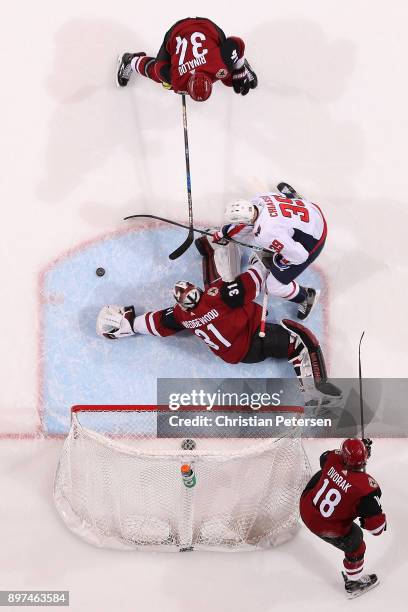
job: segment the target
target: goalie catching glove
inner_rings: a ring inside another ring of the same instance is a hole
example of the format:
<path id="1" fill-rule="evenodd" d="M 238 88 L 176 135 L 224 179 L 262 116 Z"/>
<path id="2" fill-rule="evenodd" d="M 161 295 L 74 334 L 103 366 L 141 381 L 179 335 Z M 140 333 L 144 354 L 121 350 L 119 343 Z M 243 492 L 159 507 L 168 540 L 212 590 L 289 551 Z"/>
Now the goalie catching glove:
<path id="1" fill-rule="evenodd" d="M 98 335 L 111 339 L 116 339 L 122 337 L 134 335 L 136 333 L 133 328 L 133 324 L 135 319 L 135 311 L 133 306 L 127 306 L 107 305 L 102 308 L 97 317 L 96 330 Z"/>

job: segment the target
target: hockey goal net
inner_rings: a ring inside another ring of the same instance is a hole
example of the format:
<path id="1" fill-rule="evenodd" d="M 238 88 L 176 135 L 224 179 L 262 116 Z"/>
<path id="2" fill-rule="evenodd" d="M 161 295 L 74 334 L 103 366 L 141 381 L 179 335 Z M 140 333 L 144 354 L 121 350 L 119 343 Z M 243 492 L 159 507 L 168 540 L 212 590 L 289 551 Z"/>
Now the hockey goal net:
<path id="1" fill-rule="evenodd" d="M 194 550 L 247 550 L 277 545 L 290 538 L 298 528 L 298 498 L 310 475 L 309 464 L 300 439 L 293 436 L 281 438 L 199 438 L 191 439 L 158 437 L 159 408 L 152 406 L 77 406 L 72 409 L 71 427 L 63 447 L 54 483 L 54 497 L 57 509 L 68 527 L 90 543 L 114 548 L 173 551 Z"/>

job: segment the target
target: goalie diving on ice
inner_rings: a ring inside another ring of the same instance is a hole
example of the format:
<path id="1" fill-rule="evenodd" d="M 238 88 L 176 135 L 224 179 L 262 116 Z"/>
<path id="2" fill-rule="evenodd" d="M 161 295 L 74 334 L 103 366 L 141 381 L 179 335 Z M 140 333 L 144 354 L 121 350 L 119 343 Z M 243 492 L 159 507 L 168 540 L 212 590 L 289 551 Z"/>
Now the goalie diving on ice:
<path id="1" fill-rule="evenodd" d="M 214 354 L 224 361 L 231 364 L 243 363 L 252 364 L 261 362 L 268 358 L 285 359 L 292 364 L 301 389 L 305 394 L 305 402 L 315 402 L 326 407 L 338 406 L 342 399 L 341 391 L 328 380 L 324 357 L 318 340 L 309 329 L 295 321 L 284 319 L 278 324 L 267 322 L 264 326 L 264 337 L 259 334 L 262 318 L 262 306 L 254 301 L 264 288 L 269 271 L 255 253 L 251 258 L 247 270 L 240 274 L 240 252 L 238 246 L 231 242 L 225 245 L 210 242 L 205 238 L 196 240 L 196 247 L 202 255 L 204 290 L 188 281 L 180 281 L 175 284 L 173 294 L 176 304 L 164 309 L 137 314 L 133 306 L 108 305 L 103 307 L 97 317 L 96 332 L 107 339 L 114 339 L 141 334 L 165 337 L 187 330 L 205 343 Z"/>

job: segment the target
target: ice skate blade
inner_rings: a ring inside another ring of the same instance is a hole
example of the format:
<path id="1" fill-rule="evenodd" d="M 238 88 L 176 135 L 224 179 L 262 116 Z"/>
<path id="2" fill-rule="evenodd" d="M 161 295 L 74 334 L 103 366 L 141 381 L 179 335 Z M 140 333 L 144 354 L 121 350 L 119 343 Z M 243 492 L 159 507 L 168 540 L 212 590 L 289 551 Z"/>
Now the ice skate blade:
<path id="1" fill-rule="evenodd" d="M 316 290 L 316 293 L 313 305 L 310 311 L 306 317 L 302 319 L 301 320 L 299 316 L 296 317 L 302 321 L 302 323 L 308 319 L 313 312 L 319 300 L 321 292 L 321 290 Z"/>
<path id="2" fill-rule="evenodd" d="M 377 579 L 377 581 L 369 587 L 364 590 L 351 593 L 347 593 L 347 598 L 350 599 L 354 599 L 365 594 L 373 589 L 379 585 L 381 579 Z"/>
<path id="3" fill-rule="evenodd" d="M 122 89 L 127 86 L 127 82 L 126 85 L 120 85 L 118 78 L 119 73 L 119 69 L 121 65 L 123 56 L 125 54 L 119 54 L 117 58 L 117 66 L 115 82 L 116 80 L 116 86 L 121 89 Z"/>

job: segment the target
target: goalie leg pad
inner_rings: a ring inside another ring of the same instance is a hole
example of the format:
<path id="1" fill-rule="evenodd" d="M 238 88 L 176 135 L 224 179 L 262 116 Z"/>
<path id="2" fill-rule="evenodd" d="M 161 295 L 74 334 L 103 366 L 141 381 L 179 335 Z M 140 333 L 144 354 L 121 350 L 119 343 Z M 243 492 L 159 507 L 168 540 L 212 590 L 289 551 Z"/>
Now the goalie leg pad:
<path id="1" fill-rule="evenodd" d="M 342 400 L 342 391 L 327 380 L 327 372 L 324 357 L 317 339 L 311 331 L 297 322 L 286 319 L 281 321 L 281 326 L 290 333 L 291 337 L 289 345 L 288 360 L 293 366 L 297 377 L 299 381 L 301 390 L 306 393 L 305 401 L 312 405 L 323 405 L 329 408 L 331 404 L 337 407 Z"/>
<path id="2" fill-rule="evenodd" d="M 240 274 L 241 268 L 241 252 L 238 245 L 230 241 L 226 245 L 210 242 L 206 236 L 203 236 L 196 241 L 197 248 L 203 257 L 203 280 L 206 287 L 210 286 L 214 282 L 221 279 L 226 282 L 231 282 Z"/>
<path id="3" fill-rule="evenodd" d="M 135 319 L 135 311 L 133 306 L 129 306 L 107 305 L 102 308 L 97 317 L 96 327 L 96 331 L 98 335 L 111 339 L 114 339 L 127 336 L 135 335 L 135 331 L 133 329 L 133 323 Z"/>

